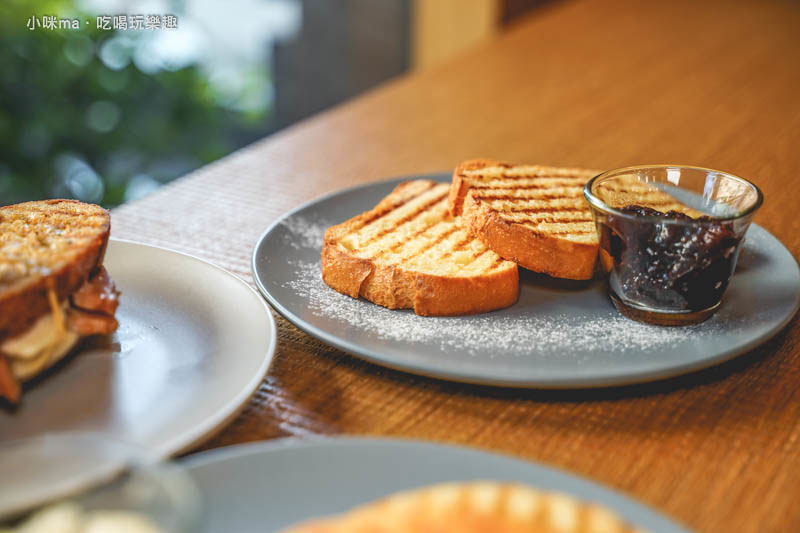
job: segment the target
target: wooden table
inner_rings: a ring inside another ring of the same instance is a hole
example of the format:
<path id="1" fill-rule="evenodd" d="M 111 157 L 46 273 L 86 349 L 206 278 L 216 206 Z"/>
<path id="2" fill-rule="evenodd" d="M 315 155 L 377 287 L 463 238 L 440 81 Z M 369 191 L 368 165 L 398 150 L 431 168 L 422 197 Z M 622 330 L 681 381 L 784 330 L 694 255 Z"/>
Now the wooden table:
<path id="1" fill-rule="evenodd" d="M 789 2 L 651 2 L 582 0 L 557 3 L 515 25 L 502 36 L 436 68 L 406 76 L 231 155 L 113 213 L 113 235 L 166 246 L 203 257 L 252 282 L 249 267 L 251 251 L 261 231 L 284 212 L 313 197 L 347 186 L 392 176 L 450 169 L 461 160 L 482 155 L 514 161 L 606 168 L 651 162 L 676 162 L 720 168 L 754 180 L 763 188 L 767 201 L 756 218 L 798 257 L 800 238 L 796 185 L 800 156 L 800 4 Z M 350 434 L 397 436 L 465 444 L 544 462 L 593 478 L 628 493 L 702 532 L 789 531 L 800 527 L 800 328 L 796 319 L 776 338 L 745 356 L 703 372 L 655 384 L 596 391 L 517 391 L 461 385 L 417 377 L 371 365 L 320 343 L 278 317 L 279 345 L 271 370 L 243 413 L 205 447 L 212 447 L 289 435 Z"/>

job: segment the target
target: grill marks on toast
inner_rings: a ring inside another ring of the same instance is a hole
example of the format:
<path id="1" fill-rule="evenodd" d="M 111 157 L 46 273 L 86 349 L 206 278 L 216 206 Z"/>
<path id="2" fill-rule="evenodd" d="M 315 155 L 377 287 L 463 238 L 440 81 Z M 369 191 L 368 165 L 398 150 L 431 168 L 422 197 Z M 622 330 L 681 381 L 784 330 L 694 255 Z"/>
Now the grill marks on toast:
<path id="1" fill-rule="evenodd" d="M 437 274 L 454 276 L 478 274 L 487 271 L 493 262 L 479 261 L 479 257 L 488 251 L 482 246 L 474 248 L 470 248 L 469 244 L 475 241 L 469 237 L 466 230 L 454 227 L 441 236 L 421 253 L 416 254 L 413 258 L 404 261 L 404 266 L 413 269 Z"/>
<path id="2" fill-rule="evenodd" d="M 483 183 L 479 182 L 472 186 L 472 190 L 489 190 L 497 188 L 532 189 L 568 188 L 583 187 L 583 179 L 566 179 L 558 177 L 552 177 L 543 176 L 535 178 L 513 178 L 503 177 Z"/>
<path id="3" fill-rule="evenodd" d="M 381 205 L 373 212 L 369 215 L 362 218 L 354 229 L 359 229 L 376 220 L 401 207 L 416 198 L 422 193 L 434 187 L 436 182 L 429 182 L 420 180 L 411 185 L 404 193 L 404 194 L 395 201 L 387 202 L 381 202 Z"/>
<path id="4" fill-rule="evenodd" d="M 544 231 L 540 234 L 545 235 L 569 235 L 577 237 L 584 236 L 584 235 L 589 236 L 595 235 L 594 230 L 580 230 L 576 231 L 574 228 L 567 230 L 554 230 Z"/>
<path id="5" fill-rule="evenodd" d="M 398 241 L 390 247 L 378 253 L 375 257 L 377 259 L 393 254 L 397 254 L 403 246 L 407 241 Z M 408 240 L 412 241 L 419 238 L 429 230 L 437 224 L 435 223 L 430 223 L 423 226 L 419 229 L 409 236 Z"/>
<path id="6" fill-rule="evenodd" d="M 416 221 L 421 215 L 441 202 L 441 197 L 437 196 L 418 207 L 413 211 L 405 215 L 400 219 L 385 227 L 374 237 L 376 241 L 395 231 L 395 229 L 408 223 Z M 423 229 L 427 229 L 435 225 L 436 221 L 432 222 L 428 222 Z M 416 235 L 422 234 L 419 232 L 415 232 Z M 368 242 L 363 244 L 370 244 Z"/>
<path id="7" fill-rule="evenodd" d="M 501 257 L 516 262 L 519 266 L 560 278 L 583 280 L 592 278 L 597 257 L 598 237 L 590 206 L 583 196 L 584 184 L 599 172 L 584 169 L 510 164 L 488 159 L 474 159 L 459 164 L 454 172 L 449 201 L 450 212 L 461 217 L 470 232 Z"/>
<path id="8" fill-rule="evenodd" d="M 440 234 L 430 235 L 428 239 L 420 240 L 420 245 L 418 248 L 410 247 L 404 250 L 402 246 L 398 250 L 398 254 L 399 260 L 391 261 L 399 265 L 404 265 L 408 266 L 413 265 L 416 260 L 422 257 L 435 247 L 439 245 L 447 239 L 458 230 L 454 227 L 444 229 Z"/>
<path id="9" fill-rule="evenodd" d="M 483 201 L 496 202 L 503 202 L 510 207 L 514 203 L 528 201 L 546 202 L 552 200 L 565 200 L 565 195 L 550 191 L 539 194 L 526 194 L 521 191 L 516 193 L 506 192 L 502 190 L 493 189 L 493 194 L 472 194 L 473 198 Z"/>
<path id="10" fill-rule="evenodd" d="M 591 243 L 596 241 L 596 231 L 591 212 L 583 197 L 583 187 L 588 178 L 596 174 L 590 171 L 524 166 L 510 168 L 498 166 L 463 172 L 470 180 L 469 194 L 477 201 L 484 202 L 508 222 L 522 224 L 534 234 L 540 236 L 552 236 L 574 241 Z"/>
<path id="11" fill-rule="evenodd" d="M 441 222 L 445 214 L 438 205 L 443 200 L 440 192 L 427 189 L 414 196 L 397 209 L 386 211 L 368 223 L 342 237 L 341 242 L 344 246 L 354 252 L 356 256 L 367 259 L 385 258 L 393 253 L 401 253 L 404 244 L 420 240 L 427 240 L 426 234 Z"/>
<path id="12" fill-rule="evenodd" d="M 462 229 L 448 212 L 447 201 L 450 185 L 431 182 L 420 182 L 427 185 L 412 186 L 402 201 L 388 204 L 366 217 L 349 232 L 340 239 L 340 245 L 357 257 L 421 272 L 446 276 L 470 276 L 510 267 L 509 265 Z"/>

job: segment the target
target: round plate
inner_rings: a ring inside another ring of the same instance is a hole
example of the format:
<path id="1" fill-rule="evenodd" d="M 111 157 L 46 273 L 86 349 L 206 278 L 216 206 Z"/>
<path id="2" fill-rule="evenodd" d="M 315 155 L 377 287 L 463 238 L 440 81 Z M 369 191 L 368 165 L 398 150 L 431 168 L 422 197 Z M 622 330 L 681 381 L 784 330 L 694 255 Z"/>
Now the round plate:
<path id="1" fill-rule="evenodd" d="M 779 241 L 758 225 L 751 225 L 737 268 L 719 312 L 703 324 L 685 327 L 663 327 L 641 324 L 620 316 L 610 301 L 603 281 L 577 282 L 558 280 L 520 269 L 520 294 L 518 302 L 509 308 L 480 315 L 460 317 L 418 317 L 410 311 L 394 311 L 334 292 L 321 281 L 320 253 L 324 229 L 372 208 L 402 180 L 425 178 L 448 182 L 450 174 L 408 177 L 356 187 L 317 199 L 287 214 L 264 233 L 255 248 L 252 263 L 253 275 L 260 289 L 276 310 L 299 328 L 333 346 L 376 363 L 419 374 L 459 381 L 495 385 L 552 388 L 609 386 L 654 380 L 703 368 L 741 354 L 772 337 L 789 322 L 800 304 L 800 271 L 794 258 Z"/>
<path id="2" fill-rule="evenodd" d="M 199 443 L 236 416 L 263 379 L 276 348 L 276 328 L 270 310 L 258 293 L 237 277 L 197 258 L 160 248 L 124 241 L 110 240 L 104 263 L 122 294 L 116 316 L 121 326 L 111 337 L 90 340 L 76 352 L 27 385 L 17 409 L 0 409 L 0 438 L 4 441 L 58 431 L 75 430 L 98 431 L 148 448 L 160 455 L 173 455 Z"/>
<path id="3" fill-rule="evenodd" d="M 206 505 L 205 532 L 234 531 L 241 533 L 276 531 L 303 520 L 341 513 L 357 505 L 372 501 L 394 492 L 442 482 L 485 480 L 522 482 L 545 490 L 563 492 L 578 498 L 607 506 L 630 523 L 653 533 L 678 533 L 686 530 L 646 507 L 614 491 L 584 479 L 545 466 L 466 448 L 411 441 L 394 440 L 337 438 L 303 442 L 290 439 L 236 446 L 194 455 L 183 463 L 198 486 Z"/>

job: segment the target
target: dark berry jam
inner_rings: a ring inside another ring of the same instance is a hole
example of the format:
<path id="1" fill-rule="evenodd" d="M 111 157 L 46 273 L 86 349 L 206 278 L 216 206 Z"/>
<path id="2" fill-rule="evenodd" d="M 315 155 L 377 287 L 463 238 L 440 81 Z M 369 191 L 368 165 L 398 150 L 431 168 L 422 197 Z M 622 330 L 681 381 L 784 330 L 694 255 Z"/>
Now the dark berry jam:
<path id="1" fill-rule="evenodd" d="M 654 209 L 637 205 L 629 205 L 619 209 L 625 213 L 667 219 L 663 223 L 609 215 L 601 228 L 601 247 L 612 256 L 614 264 L 609 281 L 613 290 L 626 300 L 643 306 L 692 311 L 706 309 L 717 304 L 726 288 L 734 269 L 740 239 L 735 234 L 729 222 L 718 222 L 706 216 L 695 218 L 676 211 L 661 212 Z"/>

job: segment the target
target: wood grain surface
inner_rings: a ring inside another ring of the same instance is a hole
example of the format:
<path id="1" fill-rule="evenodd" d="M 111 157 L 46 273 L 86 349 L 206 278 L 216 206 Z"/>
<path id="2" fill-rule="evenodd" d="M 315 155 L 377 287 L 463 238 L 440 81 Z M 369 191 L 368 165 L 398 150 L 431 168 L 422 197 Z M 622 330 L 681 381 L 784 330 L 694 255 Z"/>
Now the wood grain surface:
<path id="1" fill-rule="evenodd" d="M 800 158 L 800 5 L 796 2 L 652 2 L 581 0 L 558 2 L 522 20 L 499 37 L 437 67 L 403 77 L 238 152 L 113 213 L 112 235 L 171 247 L 203 257 L 253 282 L 248 268 L 252 249 L 262 230 L 284 212 L 313 197 L 350 185 L 400 175 L 450 169 L 464 158 L 483 157 L 556 165 L 607 168 L 646 163 L 684 163 L 723 169 L 756 181 L 767 198 L 756 219 L 798 256 L 800 244 L 797 189 Z M 366 363 L 318 342 L 279 318 L 279 349 L 269 374 L 241 416 L 207 444 L 206 448 L 289 435 L 349 434 L 398 436 L 464 444 L 540 461 L 586 475 L 624 491 L 701 532 L 799 531 L 800 521 L 800 326 L 796 318 L 779 336 L 749 354 L 706 371 L 654 384 L 595 391 L 518 391 L 467 386 L 411 376 Z"/>

